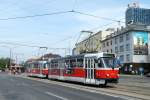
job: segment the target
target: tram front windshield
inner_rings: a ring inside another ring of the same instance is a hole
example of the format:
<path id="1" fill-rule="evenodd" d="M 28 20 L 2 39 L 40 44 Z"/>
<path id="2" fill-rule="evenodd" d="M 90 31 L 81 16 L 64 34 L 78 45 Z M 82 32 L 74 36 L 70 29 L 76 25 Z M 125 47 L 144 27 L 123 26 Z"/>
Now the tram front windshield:
<path id="1" fill-rule="evenodd" d="M 100 62 L 99 67 L 108 68 L 114 68 L 115 66 L 115 58 L 109 57 L 102 57 L 104 58 L 100 58 L 98 61 L 99 64 Z"/>

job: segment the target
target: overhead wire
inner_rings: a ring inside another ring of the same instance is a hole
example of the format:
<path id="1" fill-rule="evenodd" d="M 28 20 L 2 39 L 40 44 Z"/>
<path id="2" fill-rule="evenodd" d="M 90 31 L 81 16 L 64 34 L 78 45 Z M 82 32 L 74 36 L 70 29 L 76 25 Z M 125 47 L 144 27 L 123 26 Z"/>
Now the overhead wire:
<path id="1" fill-rule="evenodd" d="M 95 30 L 101 27 L 102 29 L 102 27 L 106 27 L 107 26 L 115 23 L 116 22 L 113 22 L 109 23 L 102 25 L 99 26 L 88 30 L 92 32 Z M 80 38 L 82 34 L 82 32 L 80 32 L 80 33 L 75 44 L 77 44 L 78 43 Z M 126 18 L 120 18 L 122 19 L 118 19 L 121 20 Z M 117 20 L 117 22 L 118 22 L 118 21 Z"/>
<path id="2" fill-rule="evenodd" d="M 90 28 L 91 31 L 101 28 L 111 25 L 117 22 L 112 22 L 110 23 L 104 24 L 91 29 Z M 126 18 L 120 18 L 122 19 L 118 19 L 121 20 Z M 119 25 L 119 22 L 118 23 Z"/>
<path id="3" fill-rule="evenodd" d="M 110 18 L 104 17 L 91 14 L 78 11 L 74 10 L 73 10 L 69 12 L 77 13 L 83 15 L 89 16 L 100 19 L 113 21 L 116 22 L 117 22 L 126 23 L 119 20 L 117 20 Z"/>
<path id="4" fill-rule="evenodd" d="M 23 19 L 37 17 L 47 16 L 60 14 L 71 13 L 75 13 L 87 16 L 89 16 L 100 19 L 106 20 L 113 21 L 113 23 L 115 22 L 121 23 L 125 23 L 119 20 L 116 20 L 111 18 L 103 17 L 91 14 L 82 12 L 80 11 L 74 10 L 75 8 L 75 6 L 77 2 L 77 0 L 75 0 L 73 5 L 72 10 L 66 11 L 62 11 L 50 13 L 42 14 L 29 15 L 25 16 L 12 17 L 4 18 L 0 18 L 0 20 L 10 20 L 19 19 Z M 20 45 L 22 46 L 37 47 L 41 47 L 39 46 L 33 46 L 22 44 Z M 103 27 L 108 25 L 113 24 L 111 23 L 107 23 L 109 24 L 102 25 Z M 78 37 L 77 42 L 79 38 L 80 37 Z M 16 44 L 19 45 L 21 44 Z M 11 42 L 10 44 L 12 44 Z"/>
<path id="5" fill-rule="evenodd" d="M 30 15 L 24 16 L 12 17 L 4 18 L 0 18 L 0 20 L 8 20 L 21 19 L 31 18 L 36 17 L 46 16 L 55 15 L 67 13 L 71 12 L 69 11 L 58 11 L 60 12 L 55 12 L 42 14 Z"/>
<path id="6" fill-rule="evenodd" d="M 8 42 L 0 41 L 0 44 L 5 44 L 19 46 L 29 47 L 36 48 L 40 48 L 53 49 L 68 49 L 66 48 L 62 48 L 64 47 L 60 48 L 53 48 L 45 46 L 33 45 L 22 44 L 20 43 Z"/>
<path id="7" fill-rule="evenodd" d="M 10 45 L 21 46 L 30 47 L 34 47 L 39 48 L 44 46 L 31 45 L 24 44 L 18 43 L 8 42 L 0 41 L 0 44 L 6 44 Z"/>

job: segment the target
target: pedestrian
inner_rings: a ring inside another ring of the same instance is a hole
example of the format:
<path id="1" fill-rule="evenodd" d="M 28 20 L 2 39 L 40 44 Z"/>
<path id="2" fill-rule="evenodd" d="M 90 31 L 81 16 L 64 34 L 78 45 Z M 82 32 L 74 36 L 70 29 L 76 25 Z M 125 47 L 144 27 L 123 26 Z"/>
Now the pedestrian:
<path id="1" fill-rule="evenodd" d="M 143 76 L 144 68 L 143 67 L 139 67 L 139 71 L 141 76 Z"/>
<path id="2" fill-rule="evenodd" d="M 16 70 L 14 68 L 13 70 L 13 74 L 15 75 L 16 74 Z"/>

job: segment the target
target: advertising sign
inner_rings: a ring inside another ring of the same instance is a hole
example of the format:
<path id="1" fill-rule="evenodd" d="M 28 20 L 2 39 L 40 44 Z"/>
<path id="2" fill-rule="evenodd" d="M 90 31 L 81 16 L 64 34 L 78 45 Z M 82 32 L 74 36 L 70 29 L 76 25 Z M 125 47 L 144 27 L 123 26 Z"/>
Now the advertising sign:
<path id="1" fill-rule="evenodd" d="M 148 55 L 148 33 L 146 32 L 135 32 L 133 33 L 134 47 L 134 55 Z"/>

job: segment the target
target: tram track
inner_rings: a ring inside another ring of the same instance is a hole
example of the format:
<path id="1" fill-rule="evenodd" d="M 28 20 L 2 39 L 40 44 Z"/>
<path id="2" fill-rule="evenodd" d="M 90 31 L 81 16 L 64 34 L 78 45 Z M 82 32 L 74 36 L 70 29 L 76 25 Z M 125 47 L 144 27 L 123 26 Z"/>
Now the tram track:
<path id="1" fill-rule="evenodd" d="M 129 86 L 120 85 L 118 85 L 113 88 L 107 88 L 105 89 L 114 90 L 121 91 L 133 93 L 144 95 L 150 96 L 150 89 L 144 88 L 139 87 L 141 88 L 137 87 Z"/>
<path id="2" fill-rule="evenodd" d="M 136 100 L 149 100 L 150 96 L 150 94 L 148 93 L 150 93 L 148 89 L 147 88 L 145 92 L 145 88 L 144 91 L 139 90 L 143 88 L 136 89 L 139 87 L 135 87 L 120 85 L 121 84 L 113 85 L 109 85 L 105 87 L 94 86 L 92 85 L 93 86 L 90 85 L 78 84 L 67 82 L 58 81 L 54 80 L 40 79 L 25 77 L 23 78 L 25 78 L 33 80 L 42 82 L 51 84 L 55 84 L 67 87 L 81 90 L 85 91 L 89 91 L 89 92 L 91 91 L 97 93 L 104 94 L 102 93 L 107 94 L 117 96 L 124 98 L 130 98 L 130 100 L 133 100 L 133 98 L 136 98 Z"/>

